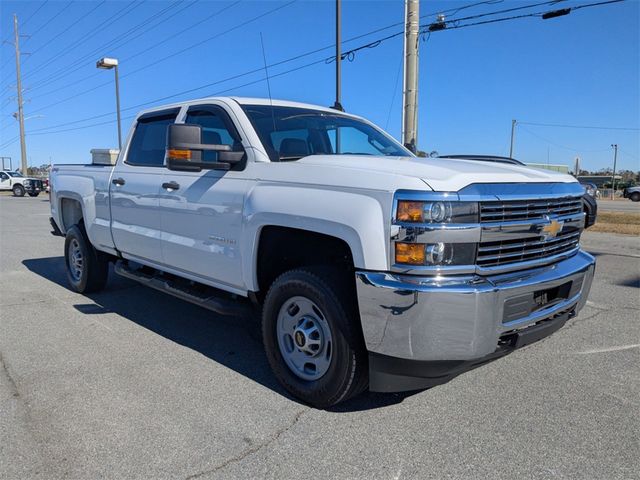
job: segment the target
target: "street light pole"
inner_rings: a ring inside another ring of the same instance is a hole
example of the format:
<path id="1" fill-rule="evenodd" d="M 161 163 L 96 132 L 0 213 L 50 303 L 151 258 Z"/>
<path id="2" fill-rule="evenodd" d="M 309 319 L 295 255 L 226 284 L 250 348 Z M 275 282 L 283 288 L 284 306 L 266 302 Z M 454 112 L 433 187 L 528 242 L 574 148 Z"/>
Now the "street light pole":
<path id="1" fill-rule="evenodd" d="M 615 196 L 615 177 L 616 171 L 617 155 L 618 145 L 616 144 L 612 144 L 611 146 L 614 150 L 614 162 L 613 166 L 612 185 L 612 190 L 611 199 L 614 200 Z"/>
<path id="2" fill-rule="evenodd" d="M 118 146 L 120 151 L 122 148 L 121 125 L 119 89 L 118 61 L 118 59 L 105 57 L 96 62 L 96 67 L 102 69 L 115 69 L 115 79 L 116 101 L 117 116 L 118 138 Z"/>
<path id="3" fill-rule="evenodd" d="M 120 151 L 122 148 L 121 125 L 120 99 L 119 92 L 119 81 L 118 66 L 116 63 L 115 68 L 115 79 L 116 101 L 117 116 L 118 138 L 118 145 Z"/>

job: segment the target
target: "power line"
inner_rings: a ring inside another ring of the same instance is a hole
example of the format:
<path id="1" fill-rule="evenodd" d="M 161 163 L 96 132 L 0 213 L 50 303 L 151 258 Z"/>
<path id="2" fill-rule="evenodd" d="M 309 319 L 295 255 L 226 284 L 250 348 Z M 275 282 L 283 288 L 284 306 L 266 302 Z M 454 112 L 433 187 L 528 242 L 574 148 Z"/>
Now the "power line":
<path id="1" fill-rule="evenodd" d="M 115 123 L 115 120 L 108 120 L 106 121 L 83 126 L 60 130 L 41 132 L 40 131 L 26 132 L 30 135 L 46 135 L 78 130 Z M 326 63 L 325 59 L 322 59 L 275 74 L 270 74 L 268 78 L 275 78 L 319 64 Z M 206 96 L 214 96 L 218 95 L 259 83 L 264 82 L 267 77 L 261 77 L 261 78 L 239 85 L 234 86 L 220 91 L 214 92 Z M 171 99 L 189 92 L 182 92 L 156 99 L 124 109 L 121 111 L 130 110 L 155 103 L 165 100 Z M 122 118 L 127 119 L 135 118 L 138 115 L 136 114 Z M 264 70 L 264 66 L 262 68 L 258 70 Z M 56 127 L 47 127 L 51 129 Z"/>
<path id="2" fill-rule="evenodd" d="M 62 78 L 66 78 L 70 74 L 80 69 L 88 63 L 91 64 L 95 60 L 95 56 L 102 54 L 107 49 L 119 47 L 118 42 L 127 42 L 138 36 L 130 37 L 137 30 L 147 25 L 156 19 L 163 16 L 167 12 L 184 2 L 184 0 L 177 0 L 172 3 L 160 11 L 156 12 L 138 24 L 130 28 L 118 36 L 95 48 L 78 59 L 74 61 L 68 66 L 45 78 L 35 82 L 34 86 L 43 85 L 47 83 L 52 83 Z M 134 9 L 138 7 L 142 3 L 138 3 L 126 13 L 128 14 Z M 145 32 L 157 26 L 157 24 L 145 30 Z M 167 19 L 160 22 L 166 21 Z"/>
<path id="3" fill-rule="evenodd" d="M 142 2 L 131 1 L 121 9 L 97 25 L 92 27 L 85 33 L 75 39 L 64 47 L 58 52 L 51 56 L 51 58 L 38 66 L 38 69 L 33 71 L 29 75 L 42 71 L 46 71 L 45 67 L 56 61 L 67 54 L 74 51 L 79 42 L 85 42 L 88 40 L 101 33 L 101 27 L 107 24 L 115 23 L 135 9 L 142 5 Z M 47 79 L 66 71 L 74 65 L 76 60 L 69 65 L 60 68 L 50 75 Z M 36 82 L 42 82 L 42 80 Z"/>
<path id="4" fill-rule="evenodd" d="M 172 98 L 199 90 L 234 79 L 255 73 L 262 70 L 263 66 L 237 75 L 186 90 L 178 93 L 133 106 L 132 106 L 122 110 L 125 111 L 154 103 L 160 101 Z M 402 35 L 405 32 L 401 31 L 357 47 L 343 53 L 343 57 L 352 60 L 355 53 L 363 49 L 374 48 L 376 47 L 386 40 Z M 80 123 L 94 119 L 114 114 L 112 112 L 104 114 L 98 115 L 66 123 L 48 127 L 34 131 L 43 134 L 56 132 L 44 132 L 49 129 L 56 128 L 63 126 Z M 328 46 L 308 52 L 280 61 L 268 66 L 269 68 L 293 61 L 329 48 L 333 46 Z M 329 63 L 335 60 L 335 55 L 324 59 L 313 62 L 308 66 L 322 62 Z M 616 3 L 623 0 L 613 0 L 609 1 L 590 5 L 591 6 L 612 3 Z M 491 20 L 493 21 L 501 21 L 516 18 L 521 18 L 521 16 L 516 17 L 510 17 Z M 428 33 L 428 29 L 429 25 L 420 25 L 423 29 L 422 33 Z M 36 112 L 55 105 L 63 101 L 60 101 L 37 110 Z M 345 41 L 345 43 L 364 36 L 369 34 L 364 34 Z M 148 65 L 127 74 L 127 76 L 137 72 L 149 66 Z M 473 24 L 456 26 L 455 28 L 460 28 L 473 25 Z M 540 15 L 538 14 L 529 14 L 525 16 Z M 279 76 L 290 71 L 288 71 L 274 76 Z M 244 23 L 245 24 L 254 20 L 255 18 Z M 182 49 L 181 51 L 173 55 L 184 52 Z M 76 129 L 85 128 L 83 127 L 76 127 Z M 237 27 L 234 27 L 228 31 L 235 29 Z M 72 98 L 77 98 L 77 94 Z M 256 82 L 252 82 L 249 84 L 258 83 Z M 292 1 L 284 6 L 289 5 Z"/>
<path id="5" fill-rule="evenodd" d="M 542 140 L 549 144 L 553 145 L 557 147 L 572 151 L 579 153 L 596 153 L 600 152 L 609 151 L 609 148 L 603 149 L 592 150 L 578 149 L 559 144 L 539 135 L 524 127 L 521 127 L 521 129 L 529 134 Z M 520 122 L 517 124 L 520 125 Z"/>
<path id="6" fill-rule="evenodd" d="M 252 18 L 223 31 L 171 54 L 162 57 L 163 62 L 170 58 L 177 56 L 191 49 L 201 45 L 240 28 L 246 26 L 246 25 L 278 11 L 296 2 L 298 0 L 292 0 L 292 1 L 274 8 Z M 105 85 L 110 82 L 105 82 L 105 83 L 73 95 L 64 99 L 59 100 L 50 104 L 33 111 L 33 114 L 60 104 L 77 97 L 95 90 L 103 85 Z M 158 61 L 153 61 L 121 76 L 121 78 L 125 78 L 148 68 L 158 65 Z"/>
<path id="7" fill-rule="evenodd" d="M 227 6 L 203 19 L 149 47 L 131 56 L 123 58 L 122 61 L 130 60 L 139 56 L 169 41 L 179 35 L 190 30 L 238 4 L 242 0 L 238 0 L 232 4 Z M 452 12 L 456 13 L 460 10 L 473 7 L 484 4 L 494 4 L 503 2 L 505 0 L 490 0 L 475 3 L 464 6 L 441 11 L 434 12 L 421 16 L 421 18 L 431 17 L 439 13 L 443 13 Z M 92 74 L 88 76 L 57 88 L 31 98 L 38 98 L 62 90 L 66 88 L 85 81 L 98 75 Z M 351 41 L 383 31 L 396 26 L 403 25 L 403 22 L 398 22 L 351 38 L 346 41 Z M 100 87 L 112 83 L 110 82 L 105 82 L 96 87 L 96 89 Z M 334 45 L 322 48 L 325 49 L 332 48 Z M 64 76 L 68 76 L 70 72 L 66 71 Z M 94 91 L 94 88 L 84 92 Z M 562 0 L 554 0 L 557 1 L 564 1 Z M 36 87 L 34 90 L 41 87 Z"/>
<path id="8" fill-rule="evenodd" d="M 541 17 L 546 13 L 551 13 L 549 12 L 537 12 L 533 13 L 518 15 L 509 17 L 505 17 L 460 25 L 455 25 L 458 20 L 453 20 L 444 23 L 454 23 L 453 26 L 448 26 L 439 30 L 450 30 L 474 26 L 495 23 L 512 20 L 533 17 Z M 610 4 L 622 2 L 626 0 L 609 0 L 606 1 L 572 7 L 568 9 L 570 11 Z"/>
<path id="9" fill-rule="evenodd" d="M 524 122 L 518 121 L 518 125 L 528 125 L 535 126 L 552 127 L 565 128 L 586 129 L 609 130 L 632 131 L 640 131 L 640 128 L 624 127 L 617 127 L 595 126 L 576 125 L 558 124 L 539 123 L 531 122 Z"/>
<path id="10" fill-rule="evenodd" d="M 174 34 L 163 39 L 162 41 L 155 43 L 151 46 L 131 56 L 122 58 L 120 62 L 125 62 L 160 46 L 170 41 L 177 36 L 209 20 L 240 3 L 241 0 L 238 1 L 226 6 L 201 20 Z M 39 98 L 59 91 L 80 83 L 84 83 L 85 81 L 98 75 L 101 75 L 99 71 L 85 77 L 49 91 L 30 97 L 33 98 Z M 97 86 L 87 91 L 92 91 L 105 85 L 113 83 L 110 80 Z M 191 4 L 186 6 L 175 14 L 177 14 L 193 5 Z M 160 23 L 158 23 L 154 28 L 160 25 Z M 142 33 L 145 33 L 149 30 L 147 30 Z"/>

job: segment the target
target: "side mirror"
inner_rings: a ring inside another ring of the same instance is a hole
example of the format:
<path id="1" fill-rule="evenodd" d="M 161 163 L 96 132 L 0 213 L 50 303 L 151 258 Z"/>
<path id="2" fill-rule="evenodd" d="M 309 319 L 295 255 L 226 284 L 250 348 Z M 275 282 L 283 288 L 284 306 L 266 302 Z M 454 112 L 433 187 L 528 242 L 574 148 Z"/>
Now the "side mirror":
<path id="1" fill-rule="evenodd" d="M 172 124 L 167 127 L 167 139 L 165 159 L 165 166 L 172 170 L 199 171 L 203 169 L 229 170 L 233 164 L 239 163 L 244 157 L 245 152 L 242 148 L 235 150 L 229 145 L 202 144 L 202 129 L 200 125 L 188 124 Z M 218 162 L 205 162 L 202 158 L 202 151 L 218 151 Z"/>

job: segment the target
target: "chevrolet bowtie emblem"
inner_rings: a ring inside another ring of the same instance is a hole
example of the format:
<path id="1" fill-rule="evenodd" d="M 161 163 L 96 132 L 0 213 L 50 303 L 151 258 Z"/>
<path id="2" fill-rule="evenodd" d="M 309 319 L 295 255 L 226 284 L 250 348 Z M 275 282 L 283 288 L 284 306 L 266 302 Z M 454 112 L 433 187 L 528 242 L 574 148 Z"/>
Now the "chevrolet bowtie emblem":
<path id="1" fill-rule="evenodd" d="M 549 217 L 545 218 L 550 222 L 543 226 L 540 233 L 542 234 L 544 240 L 548 240 L 554 238 L 562 231 L 564 222 L 553 219 L 552 221 Z"/>

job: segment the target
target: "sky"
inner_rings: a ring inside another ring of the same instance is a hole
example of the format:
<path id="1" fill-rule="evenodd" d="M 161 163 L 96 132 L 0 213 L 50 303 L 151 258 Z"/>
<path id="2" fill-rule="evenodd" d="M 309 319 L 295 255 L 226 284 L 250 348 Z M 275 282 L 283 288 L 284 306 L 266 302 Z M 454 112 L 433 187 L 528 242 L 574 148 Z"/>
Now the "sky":
<path id="1" fill-rule="evenodd" d="M 21 33 L 22 69 L 28 165 L 90 162 L 91 148 L 117 148 L 114 72 L 96 69 L 94 62 L 105 55 L 118 58 L 124 136 L 136 111 L 144 107 L 215 95 L 268 97 L 261 43 L 262 34 L 272 97 L 329 106 L 335 101 L 335 64 L 323 60 L 332 56 L 335 39 L 335 1 L 243 1 L 182 0 L 162 1 L 4 1 L 0 2 L 0 40 L 13 41 L 13 14 L 17 14 Z M 613 166 L 612 144 L 619 145 L 617 169 L 640 170 L 640 0 L 628 0 L 622 3 L 573 10 L 569 15 L 547 20 L 533 17 L 434 32 L 420 40 L 418 149 L 443 154 L 508 154 L 512 119 L 517 119 L 513 156 L 527 162 L 573 165 L 575 157 L 580 157 L 582 168 L 593 171 Z M 364 116 L 399 139 L 401 134 L 403 36 L 399 35 L 371 48 L 362 49 L 343 62 L 342 103 L 347 111 Z M 342 1 L 344 52 L 403 30 L 404 1 Z M 11 156 L 14 170 L 20 164 L 19 124 L 11 115 L 17 110 L 14 46 L 5 42 L 0 48 L 0 156 Z M 457 11 L 453 10 L 479 1 L 420 1 L 421 24 L 430 24 L 441 11 L 451 20 L 539 3 L 544 0 L 494 0 Z M 566 0 L 554 6 L 547 5 L 453 23 L 449 26 L 597 2 Z M 530 123 L 613 128 L 603 129 L 534 125 Z M 315 50 L 319 51 L 286 63 L 277 63 Z"/>

